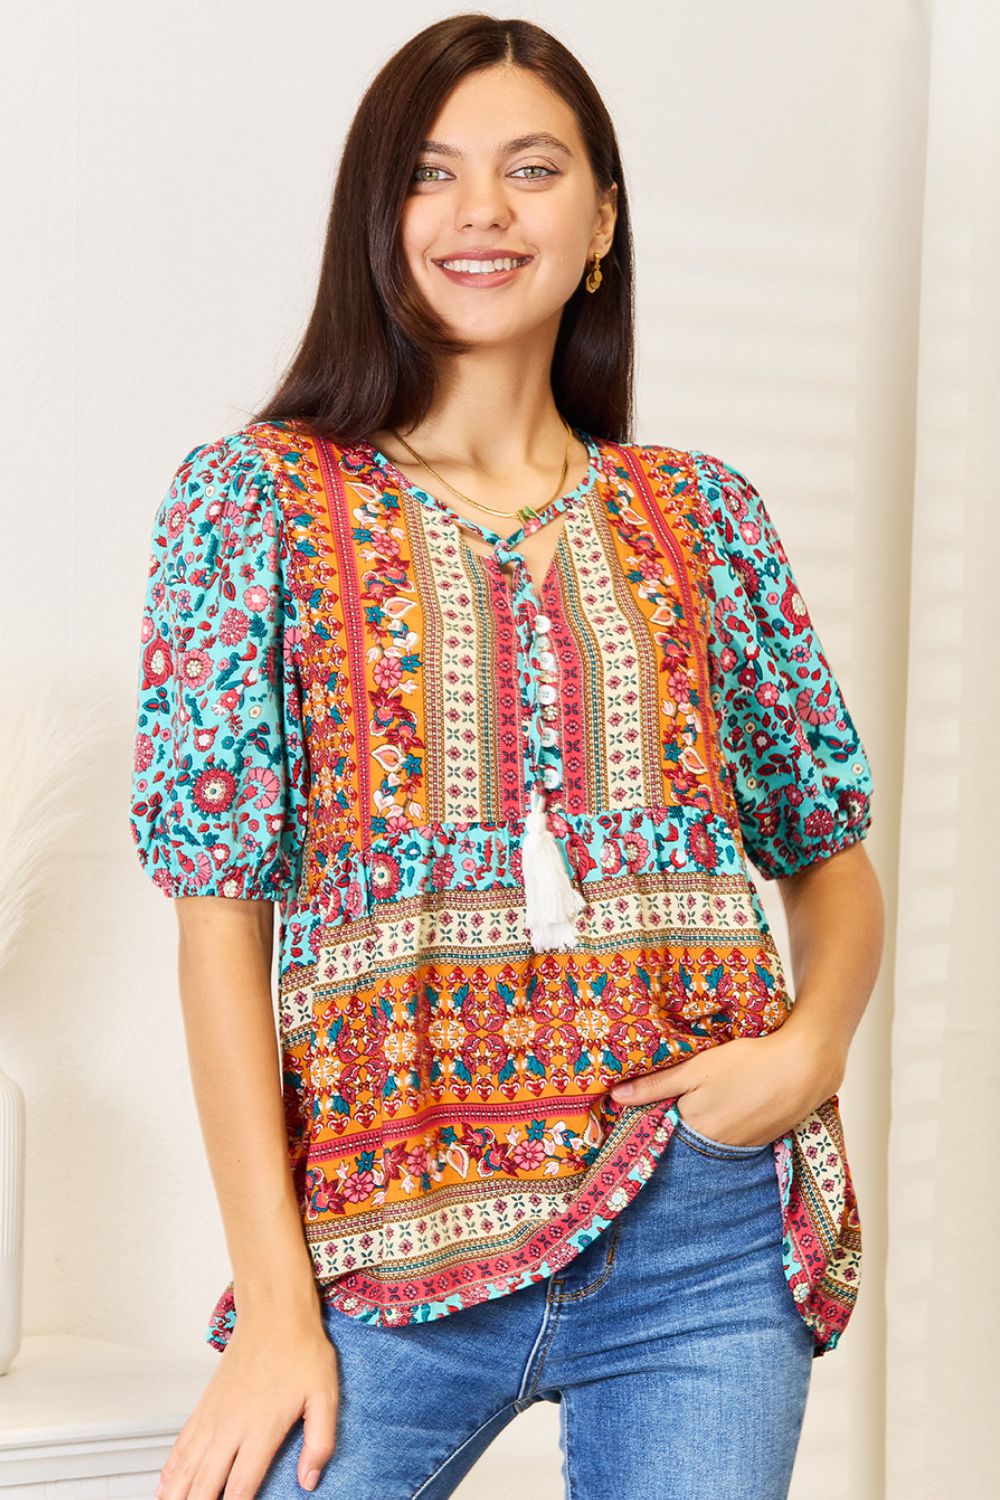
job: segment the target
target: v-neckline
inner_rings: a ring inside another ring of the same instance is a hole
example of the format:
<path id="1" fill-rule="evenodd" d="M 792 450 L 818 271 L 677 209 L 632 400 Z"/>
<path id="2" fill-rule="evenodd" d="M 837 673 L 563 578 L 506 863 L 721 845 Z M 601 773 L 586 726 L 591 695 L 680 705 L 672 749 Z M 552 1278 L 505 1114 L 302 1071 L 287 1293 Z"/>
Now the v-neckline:
<path id="1" fill-rule="evenodd" d="M 401 492 L 411 495 L 423 504 L 443 514 L 457 526 L 473 530 L 485 541 L 504 550 L 514 549 L 525 536 L 540 528 L 529 519 L 505 538 L 486 525 L 462 515 L 445 501 L 425 490 L 402 472 L 388 456 L 368 442 L 359 442 L 353 445 L 368 454 Z M 597 440 L 584 429 L 571 424 L 571 429 L 589 451 L 589 462 L 585 474 L 576 486 L 544 505 L 538 516 L 543 526 L 589 492 L 596 483 L 601 454 Z M 554 553 L 546 577 L 551 570 Z"/>
<path id="2" fill-rule="evenodd" d="M 522 553 L 517 550 L 517 544 L 529 535 L 533 535 L 561 513 L 573 511 L 596 486 L 602 458 L 600 442 L 585 429 L 571 424 L 571 430 L 586 447 L 589 457 L 587 469 L 578 484 L 546 504 L 539 513 L 529 518 L 509 536 L 503 537 L 484 524 L 461 515 L 445 501 L 425 490 L 404 474 L 384 452 L 365 440 L 353 446 L 364 453 L 383 475 L 401 495 L 407 495 L 446 518 L 459 532 L 470 531 L 493 547 L 492 554 L 477 554 L 466 544 L 467 550 L 488 566 L 494 563 L 503 577 L 503 568 L 510 563 L 515 570 L 509 581 L 512 606 L 518 619 L 522 617 L 518 601 L 529 602 L 533 614 L 545 614 L 544 595 L 556 565 L 556 554 L 566 532 L 570 515 L 565 516 L 561 533 L 550 557 L 541 587 L 537 589 Z"/>
<path id="3" fill-rule="evenodd" d="M 546 613 L 546 599 L 551 587 L 556 587 L 560 558 L 564 548 L 568 543 L 568 529 L 570 517 L 566 516 L 540 585 L 536 585 L 525 560 L 524 570 L 532 600 L 538 613 Z M 498 563 L 494 553 L 479 553 L 471 546 L 466 537 L 459 535 L 459 544 L 464 553 L 474 560 L 473 565 L 483 565 L 487 570 L 494 569 L 513 600 L 516 581 L 508 576 Z"/>

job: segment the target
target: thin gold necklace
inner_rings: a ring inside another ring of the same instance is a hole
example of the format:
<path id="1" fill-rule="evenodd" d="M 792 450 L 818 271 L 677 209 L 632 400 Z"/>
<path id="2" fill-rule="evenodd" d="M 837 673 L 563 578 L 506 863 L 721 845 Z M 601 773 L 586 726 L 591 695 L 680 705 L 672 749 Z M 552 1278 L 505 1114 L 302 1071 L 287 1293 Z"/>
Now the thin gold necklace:
<path id="1" fill-rule="evenodd" d="M 540 512 L 530 505 L 526 505 L 513 512 L 488 506 L 469 497 L 455 487 L 434 469 L 393 427 L 389 429 L 401 444 L 413 457 L 419 463 L 455 494 L 475 507 L 493 515 L 511 517 L 512 513 L 525 522 L 539 516 Z M 570 443 L 572 436 L 572 430 L 564 417 L 559 414 L 567 433 L 567 440 L 560 478 L 554 493 L 541 509 L 544 510 L 556 500 L 562 492 L 568 469 Z"/>

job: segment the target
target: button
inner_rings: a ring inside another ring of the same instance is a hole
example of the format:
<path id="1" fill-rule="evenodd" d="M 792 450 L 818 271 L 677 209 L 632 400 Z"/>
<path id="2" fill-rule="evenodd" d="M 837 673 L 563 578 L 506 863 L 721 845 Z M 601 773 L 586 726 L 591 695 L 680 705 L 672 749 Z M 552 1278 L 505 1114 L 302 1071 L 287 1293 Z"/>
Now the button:
<path id="1" fill-rule="evenodd" d="M 560 770 L 557 767 L 549 766 L 544 768 L 543 773 L 543 780 L 546 788 L 551 789 L 558 786 L 562 779 Z"/>
<path id="2" fill-rule="evenodd" d="M 539 702 L 546 705 L 550 705 L 556 702 L 557 698 L 557 693 L 555 687 L 551 684 L 545 683 L 540 686 L 538 690 L 538 696 Z"/>
<path id="3" fill-rule="evenodd" d="M 535 615 L 534 624 L 534 628 L 537 634 L 544 634 L 550 631 L 551 627 L 551 621 L 546 615 L 539 613 Z"/>
<path id="4" fill-rule="evenodd" d="M 543 746 L 549 747 L 554 746 L 557 742 L 558 737 L 555 728 L 548 724 L 544 724 L 540 731 L 540 739 Z"/>
<path id="5" fill-rule="evenodd" d="M 543 670 L 550 671 L 554 670 L 557 664 L 557 658 L 553 652 L 547 650 L 539 653 L 538 659 L 539 665 Z"/>

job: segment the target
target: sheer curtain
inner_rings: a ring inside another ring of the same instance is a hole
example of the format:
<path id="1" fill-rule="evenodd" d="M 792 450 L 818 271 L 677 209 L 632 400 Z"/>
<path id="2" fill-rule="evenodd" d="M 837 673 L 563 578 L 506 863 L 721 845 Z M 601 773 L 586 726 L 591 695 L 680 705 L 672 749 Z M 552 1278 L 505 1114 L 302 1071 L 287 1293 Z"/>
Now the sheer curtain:
<path id="1" fill-rule="evenodd" d="M 994 444 L 1000 427 L 1000 9 L 990 0 L 936 0 L 931 24 L 917 385 L 910 619 L 905 669 L 907 684 L 901 811 L 891 1081 L 887 1270 L 886 1467 L 888 1500 L 935 1500 L 945 1492 L 971 1498 L 996 1494 L 1000 1438 L 997 1398 L 1000 1373 L 992 1296 L 997 1282 L 1000 1203 L 996 1162 L 1000 1139 L 1000 987 L 993 965 L 989 895 L 1000 834 L 995 786 L 1000 732 L 997 658 L 988 630 L 998 619 L 996 526 L 1000 508 Z"/>

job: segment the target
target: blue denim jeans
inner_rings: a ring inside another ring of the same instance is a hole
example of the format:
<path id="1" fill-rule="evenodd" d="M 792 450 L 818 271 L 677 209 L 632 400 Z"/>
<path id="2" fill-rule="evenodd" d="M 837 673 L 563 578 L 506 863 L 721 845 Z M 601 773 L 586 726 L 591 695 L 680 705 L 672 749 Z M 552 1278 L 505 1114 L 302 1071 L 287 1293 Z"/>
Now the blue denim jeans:
<path id="1" fill-rule="evenodd" d="M 450 1496 L 495 1436 L 523 1410 L 539 1400 L 559 1403 L 564 1494 L 571 1500 L 786 1500 L 810 1383 L 814 1342 L 788 1290 L 782 1266 L 780 1196 L 772 1146 L 734 1146 L 713 1141 L 679 1120 L 649 1182 L 600 1235 L 563 1270 L 532 1286 L 423 1324 L 389 1327 L 367 1325 L 324 1303 L 324 1324 L 338 1353 L 340 1396 L 334 1451 L 313 1494 L 320 1500 L 434 1500 Z M 259 1500 L 302 1500 L 296 1473 L 302 1440 L 301 1418 L 287 1433 L 258 1492 Z"/>

